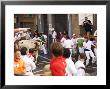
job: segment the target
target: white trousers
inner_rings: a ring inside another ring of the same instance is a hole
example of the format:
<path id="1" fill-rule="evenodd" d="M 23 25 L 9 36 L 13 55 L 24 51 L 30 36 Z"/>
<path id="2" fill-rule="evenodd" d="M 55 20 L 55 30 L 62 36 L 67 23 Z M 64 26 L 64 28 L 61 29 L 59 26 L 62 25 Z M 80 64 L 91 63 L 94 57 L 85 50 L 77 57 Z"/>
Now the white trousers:
<path id="1" fill-rule="evenodd" d="M 86 57 L 87 57 L 86 64 L 87 66 L 89 64 L 90 56 L 92 57 L 92 63 L 96 62 L 95 61 L 95 57 L 93 52 L 91 51 L 85 51 Z"/>

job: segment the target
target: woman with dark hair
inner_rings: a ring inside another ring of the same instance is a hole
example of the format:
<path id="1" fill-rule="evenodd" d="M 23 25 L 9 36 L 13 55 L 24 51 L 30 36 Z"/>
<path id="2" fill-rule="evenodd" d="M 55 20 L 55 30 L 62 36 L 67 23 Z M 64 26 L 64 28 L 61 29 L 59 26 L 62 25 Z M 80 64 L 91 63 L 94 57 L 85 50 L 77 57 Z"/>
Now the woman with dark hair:
<path id="1" fill-rule="evenodd" d="M 63 49 L 62 45 L 58 42 L 56 42 L 51 45 L 52 58 L 50 64 L 50 69 L 53 77 L 54 76 L 66 76 L 66 72 L 65 67 L 66 69 L 66 64 L 65 60 L 62 55 L 63 55 Z"/>
<path id="2" fill-rule="evenodd" d="M 66 68 L 66 72 L 67 76 L 73 76 L 77 75 L 77 71 L 75 67 L 74 63 L 71 58 L 70 55 L 71 54 L 69 49 L 68 48 L 64 48 L 63 55 L 63 56 L 66 60 L 66 64 L 67 64 Z"/>

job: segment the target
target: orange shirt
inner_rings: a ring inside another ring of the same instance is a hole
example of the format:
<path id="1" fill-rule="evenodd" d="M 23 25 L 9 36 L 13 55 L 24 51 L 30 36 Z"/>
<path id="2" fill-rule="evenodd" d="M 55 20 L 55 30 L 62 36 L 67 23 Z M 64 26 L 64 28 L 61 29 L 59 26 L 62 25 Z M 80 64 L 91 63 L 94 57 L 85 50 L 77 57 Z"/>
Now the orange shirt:
<path id="1" fill-rule="evenodd" d="M 22 74 L 26 73 L 26 67 L 24 61 L 21 59 L 15 59 L 14 62 L 14 74 L 18 74 L 22 75 Z"/>

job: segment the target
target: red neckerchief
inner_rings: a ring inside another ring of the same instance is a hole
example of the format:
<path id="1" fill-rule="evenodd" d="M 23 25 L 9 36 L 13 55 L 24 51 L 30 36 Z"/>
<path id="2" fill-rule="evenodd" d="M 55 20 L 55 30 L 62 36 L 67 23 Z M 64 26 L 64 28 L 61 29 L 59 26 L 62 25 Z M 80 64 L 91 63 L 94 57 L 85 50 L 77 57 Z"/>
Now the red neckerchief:
<path id="1" fill-rule="evenodd" d="M 17 62 L 21 59 L 18 58 L 14 58 L 14 61 Z"/>
<path id="2" fill-rule="evenodd" d="M 32 53 L 28 53 L 28 54 L 29 59 L 32 55 L 33 58 Z"/>

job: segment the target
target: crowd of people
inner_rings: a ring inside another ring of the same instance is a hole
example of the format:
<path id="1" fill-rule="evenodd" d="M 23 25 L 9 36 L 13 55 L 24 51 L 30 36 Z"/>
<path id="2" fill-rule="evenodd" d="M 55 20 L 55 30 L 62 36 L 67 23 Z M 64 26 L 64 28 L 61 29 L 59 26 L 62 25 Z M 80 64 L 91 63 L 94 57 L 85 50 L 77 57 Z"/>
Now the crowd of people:
<path id="1" fill-rule="evenodd" d="M 48 55 L 48 48 L 51 53 L 50 63 L 50 67 L 51 75 L 54 76 L 84 76 L 89 75 L 85 73 L 85 68 L 90 66 L 95 67 L 97 66 L 97 36 L 96 31 L 93 37 L 95 38 L 91 38 L 89 34 L 90 32 L 90 30 L 86 29 L 87 34 L 85 35 L 79 34 L 79 36 L 76 36 L 76 34 L 74 34 L 71 36 L 69 36 L 67 32 L 61 32 L 57 33 L 54 28 L 53 30 L 50 31 L 49 34 L 45 35 L 44 33 L 38 33 L 38 31 L 36 31 L 33 33 L 30 31 L 21 31 L 15 32 L 14 37 L 14 46 L 18 45 L 18 42 L 22 40 L 35 40 L 43 42 L 39 48 L 40 52 L 42 52 L 46 55 Z M 19 48 L 15 47 L 14 52 L 14 74 L 20 76 L 18 75 L 27 76 L 34 75 L 33 72 L 34 69 L 36 69 L 35 58 L 35 53 L 37 49 L 35 48 L 30 48 L 29 50 L 25 47 Z M 89 23 L 87 24 L 91 25 L 91 22 L 86 18 L 86 20 L 83 24 Z M 48 45 L 49 47 L 47 48 Z M 51 47 L 50 45 L 51 43 Z"/>
<path id="2" fill-rule="evenodd" d="M 52 58 L 50 64 L 51 66 L 50 67 L 52 71 L 52 75 L 55 76 L 60 76 L 58 75 L 63 76 L 61 75 L 66 76 L 78 76 L 78 75 L 82 76 L 86 75 L 85 71 L 85 67 L 90 67 L 88 66 L 95 67 L 98 65 L 96 64 L 97 60 L 97 55 L 96 51 L 97 49 L 96 42 L 97 42 L 95 38 L 88 39 L 88 37 L 82 37 L 80 34 L 79 37 L 76 37 L 76 36 L 74 33 L 71 39 L 70 38 L 67 34 L 64 34 L 60 42 L 53 42 L 51 46 Z M 92 63 L 91 64 L 90 59 L 92 59 Z"/>

